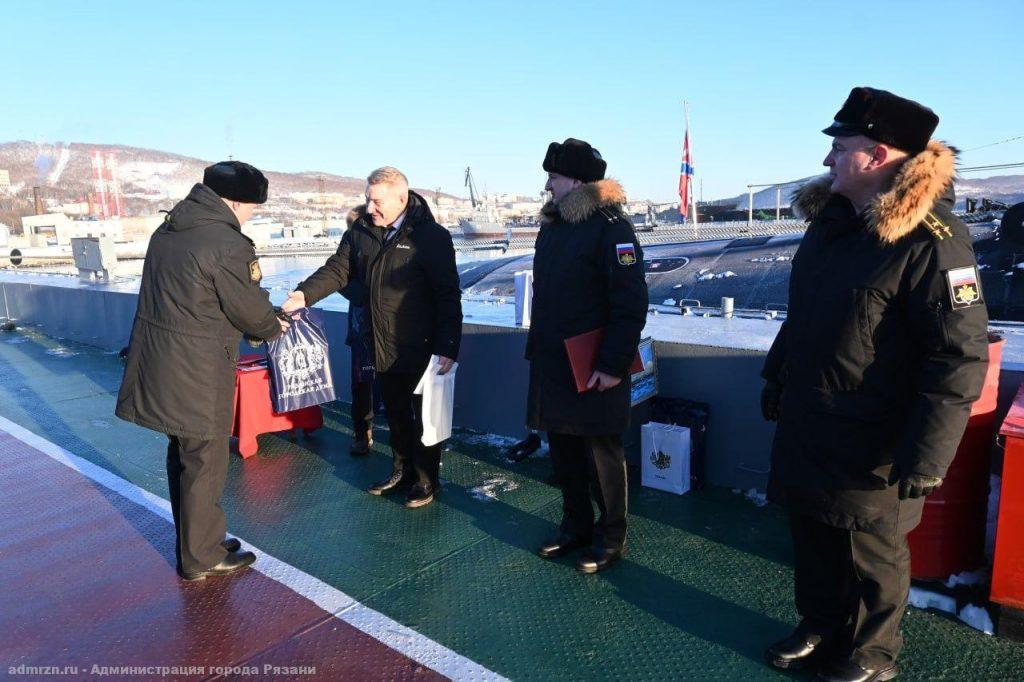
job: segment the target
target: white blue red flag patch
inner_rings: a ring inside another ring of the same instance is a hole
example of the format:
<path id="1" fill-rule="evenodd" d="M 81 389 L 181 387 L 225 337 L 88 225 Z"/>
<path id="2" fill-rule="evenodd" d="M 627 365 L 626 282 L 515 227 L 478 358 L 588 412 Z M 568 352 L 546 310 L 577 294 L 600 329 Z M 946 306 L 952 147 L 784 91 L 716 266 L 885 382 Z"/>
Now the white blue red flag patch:
<path id="1" fill-rule="evenodd" d="M 618 262 L 622 265 L 626 266 L 633 265 L 636 261 L 636 252 L 634 244 L 630 243 L 616 244 L 616 253 Z"/>
<path id="2" fill-rule="evenodd" d="M 952 308 L 956 309 L 968 307 L 982 302 L 982 295 L 977 271 L 974 265 L 947 270 L 946 275 Z"/>

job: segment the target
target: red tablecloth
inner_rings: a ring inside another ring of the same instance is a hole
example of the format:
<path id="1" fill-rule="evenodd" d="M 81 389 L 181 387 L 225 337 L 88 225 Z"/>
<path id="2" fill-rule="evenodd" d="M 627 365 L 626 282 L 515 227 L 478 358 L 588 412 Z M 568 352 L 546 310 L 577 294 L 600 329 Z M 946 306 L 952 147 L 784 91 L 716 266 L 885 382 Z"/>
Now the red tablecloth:
<path id="1" fill-rule="evenodd" d="M 321 408 L 317 406 L 280 414 L 274 412 L 271 401 L 269 371 L 265 365 L 253 364 L 264 358 L 258 355 L 247 355 L 239 358 L 235 380 L 233 434 L 238 438 L 239 451 L 244 459 L 257 453 L 258 447 L 257 436 L 262 433 L 301 429 L 308 433 L 323 426 L 323 417 Z"/>

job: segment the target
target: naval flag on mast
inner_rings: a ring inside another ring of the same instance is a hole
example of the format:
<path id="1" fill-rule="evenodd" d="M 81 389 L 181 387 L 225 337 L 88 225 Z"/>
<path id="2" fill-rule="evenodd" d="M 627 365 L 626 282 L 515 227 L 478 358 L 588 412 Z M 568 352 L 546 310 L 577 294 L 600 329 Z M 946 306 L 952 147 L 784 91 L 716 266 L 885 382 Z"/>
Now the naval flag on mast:
<path id="1" fill-rule="evenodd" d="M 679 191 L 680 203 L 679 210 L 683 221 L 685 223 L 691 198 L 691 179 L 694 174 L 694 169 L 692 163 L 688 125 L 688 119 L 685 134 L 679 182 Z"/>

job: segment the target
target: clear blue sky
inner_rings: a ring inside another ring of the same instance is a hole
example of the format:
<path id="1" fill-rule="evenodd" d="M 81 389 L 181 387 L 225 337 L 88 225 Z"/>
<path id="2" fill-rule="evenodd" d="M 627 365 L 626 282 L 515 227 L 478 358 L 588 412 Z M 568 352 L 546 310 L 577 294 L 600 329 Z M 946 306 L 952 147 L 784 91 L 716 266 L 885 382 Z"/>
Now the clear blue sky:
<path id="1" fill-rule="evenodd" d="M 1021 47 L 1024 3 L 1013 0 L 798 2 L 671 1 L 591 2 L 344 2 L 57 2 L 34 0 L 4 7 L 4 96 L 0 114 L 0 140 L 115 142 L 216 160 L 231 155 L 272 171 L 318 170 L 361 177 L 380 164 L 404 168 L 414 184 L 460 194 L 466 164 L 489 190 L 536 194 L 545 181 L 540 166 L 548 141 L 574 136 L 593 142 L 632 197 L 670 200 L 677 186 L 685 99 L 690 102 L 695 165 L 706 199 L 739 194 L 747 184 L 793 179 L 818 172 L 828 141 L 821 133 L 854 84 L 887 88 L 933 107 L 942 119 L 936 135 L 966 149 L 1024 134 L 1024 52 Z M 1024 161 L 1024 140 L 964 153 L 964 165 Z"/>

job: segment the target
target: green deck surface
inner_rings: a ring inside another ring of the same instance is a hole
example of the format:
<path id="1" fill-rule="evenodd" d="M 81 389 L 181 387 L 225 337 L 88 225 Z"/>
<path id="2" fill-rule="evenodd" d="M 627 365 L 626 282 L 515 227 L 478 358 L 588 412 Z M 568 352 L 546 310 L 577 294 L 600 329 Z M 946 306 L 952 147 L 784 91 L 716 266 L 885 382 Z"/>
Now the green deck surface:
<path id="1" fill-rule="evenodd" d="M 382 441 L 368 459 L 348 456 L 351 429 L 347 404 L 337 403 L 327 408 L 325 428 L 309 437 L 260 436 L 260 453 L 246 462 L 233 455 L 224 502 L 231 532 L 442 644 L 512 679 L 762 679 L 788 677 L 764 666 L 760 654 L 768 643 L 786 634 L 796 621 L 792 600 L 789 540 L 782 513 L 772 507 L 763 508 L 720 488 L 680 497 L 631 485 L 629 555 L 613 570 L 589 577 L 575 572 L 571 557 L 548 563 L 532 554 L 561 515 L 559 491 L 543 482 L 550 468 L 546 457 L 511 465 L 488 438 L 457 433 L 443 459 L 444 491 L 436 503 L 420 510 L 405 510 L 399 497 L 377 498 L 363 490 L 390 470 L 390 453 Z M 23 330 L 0 336 L 0 415 L 166 499 L 165 437 L 115 419 L 113 410 L 122 367 L 118 356 Z M 1024 645 L 989 637 L 944 614 L 910 609 L 905 620 L 904 679 L 1024 679 Z M 490 483 L 495 490 L 493 500 L 475 489 Z"/>

